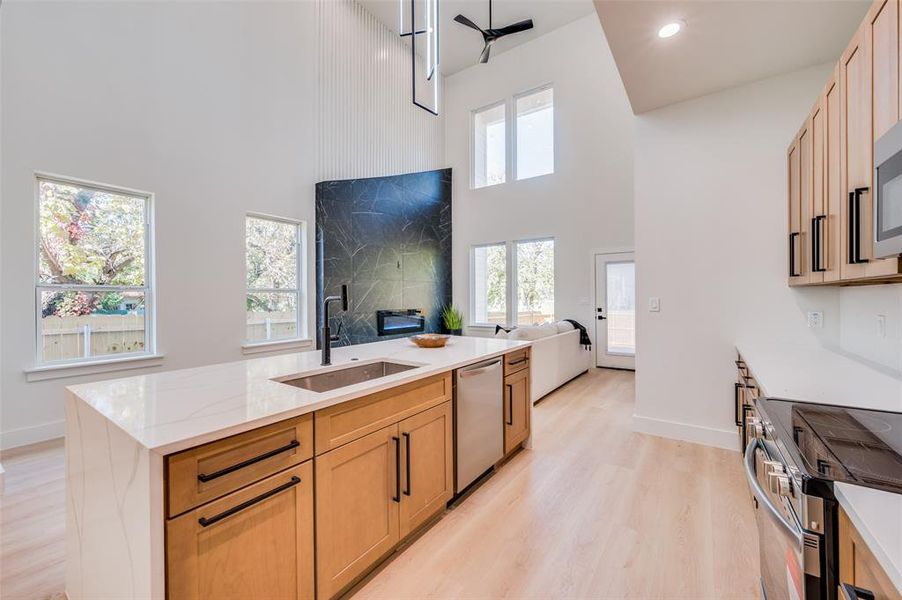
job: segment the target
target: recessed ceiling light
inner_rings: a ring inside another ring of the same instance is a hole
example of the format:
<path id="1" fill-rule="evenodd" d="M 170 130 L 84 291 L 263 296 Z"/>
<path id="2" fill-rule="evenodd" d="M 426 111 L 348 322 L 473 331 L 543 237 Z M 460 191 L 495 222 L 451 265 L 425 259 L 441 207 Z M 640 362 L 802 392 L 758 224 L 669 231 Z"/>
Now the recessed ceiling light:
<path id="1" fill-rule="evenodd" d="M 663 38 L 669 38 L 675 35 L 681 31 L 685 24 L 681 21 L 676 21 L 667 24 L 661 27 L 658 32 L 658 37 Z"/>

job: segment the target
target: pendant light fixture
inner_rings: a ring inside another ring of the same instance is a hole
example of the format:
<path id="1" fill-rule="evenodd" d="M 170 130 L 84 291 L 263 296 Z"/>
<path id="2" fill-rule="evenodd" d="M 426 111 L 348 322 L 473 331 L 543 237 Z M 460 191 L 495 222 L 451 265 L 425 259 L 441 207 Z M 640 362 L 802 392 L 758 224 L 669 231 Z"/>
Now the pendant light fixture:
<path id="1" fill-rule="evenodd" d="M 440 85 L 439 60 L 439 0 L 399 0 L 400 37 L 410 37 L 411 63 L 411 95 L 413 104 L 438 117 Z M 422 68 L 417 67 L 417 47 L 421 48 Z"/>

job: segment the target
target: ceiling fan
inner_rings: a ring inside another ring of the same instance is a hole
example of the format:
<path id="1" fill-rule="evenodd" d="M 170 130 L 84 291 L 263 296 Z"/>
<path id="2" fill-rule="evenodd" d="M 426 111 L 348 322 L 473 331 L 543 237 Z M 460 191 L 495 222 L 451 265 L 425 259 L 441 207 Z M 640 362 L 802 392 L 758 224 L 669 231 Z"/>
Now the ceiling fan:
<path id="1" fill-rule="evenodd" d="M 457 15 L 453 20 L 478 31 L 482 34 L 483 38 L 485 44 L 479 59 L 479 63 L 487 63 L 489 59 L 491 48 L 495 41 L 505 36 L 529 30 L 534 27 L 532 19 L 528 19 L 500 28 L 496 29 L 492 27 L 492 0 L 489 0 L 489 24 L 488 29 L 484 30 L 474 23 L 473 21 L 461 14 Z"/>

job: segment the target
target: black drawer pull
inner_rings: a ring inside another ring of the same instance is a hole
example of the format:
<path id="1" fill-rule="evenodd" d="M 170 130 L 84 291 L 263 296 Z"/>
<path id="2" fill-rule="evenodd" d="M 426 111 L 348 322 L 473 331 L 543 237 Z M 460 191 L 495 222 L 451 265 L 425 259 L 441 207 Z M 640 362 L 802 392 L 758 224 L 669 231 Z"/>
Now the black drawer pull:
<path id="1" fill-rule="evenodd" d="M 293 440 L 286 445 L 220 470 L 210 474 L 198 474 L 198 480 L 205 483 L 267 459 L 300 446 L 300 441 Z"/>
<path id="2" fill-rule="evenodd" d="M 407 496 L 411 495 L 411 469 L 410 465 L 411 461 L 411 438 L 410 433 L 405 432 L 401 434 L 405 437 L 406 461 L 406 489 L 403 493 Z"/>
<path id="3" fill-rule="evenodd" d="M 201 517 L 197 522 L 203 527 L 207 527 L 219 521 L 235 514 L 251 506 L 267 499 L 300 483 L 301 479 L 296 476 L 292 476 L 290 481 L 251 499 L 246 501 L 209 518 Z"/>
<path id="4" fill-rule="evenodd" d="M 513 384 L 507 384 L 508 394 L 508 417 L 505 421 L 507 425 L 512 426 L 513 424 Z"/>
<path id="5" fill-rule="evenodd" d="M 519 360 L 513 362 L 509 362 L 508 365 L 510 366 L 514 366 L 526 363 L 529 359 L 526 357 Z"/>
<path id="6" fill-rule="evenodd" d="M 399 504 L 401 500 L 401 485 L 400 480 L 401 476 L 400 469 L 401 469 L 400 462 L 400 438 L 393 436 L 392 439 L 395 445 L 395 469 L 396 473 L 395 482 L 395 493 L 391 500 Z"/>
<path id="7" fill-rule="evenodd" d="M 734 419 L 736 427 L 742 425 L 740 414 L 740 403 L 739 392 L 744 386 L 743 384 L 736 382 L 734 385 Z"/>

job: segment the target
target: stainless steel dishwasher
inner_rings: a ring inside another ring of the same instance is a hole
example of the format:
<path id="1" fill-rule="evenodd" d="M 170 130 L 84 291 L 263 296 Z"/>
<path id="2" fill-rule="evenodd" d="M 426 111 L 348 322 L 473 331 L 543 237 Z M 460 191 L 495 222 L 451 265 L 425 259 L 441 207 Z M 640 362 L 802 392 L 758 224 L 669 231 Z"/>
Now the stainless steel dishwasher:
<path id="1" fill-rule="evenodd" d="M 455 492 L 459 494 L 488 470 L 503 457 L 503 359 L 499 357 L 458 369 L 455 373 L 454 394 L 455 419 L 456 461 Z"/>

